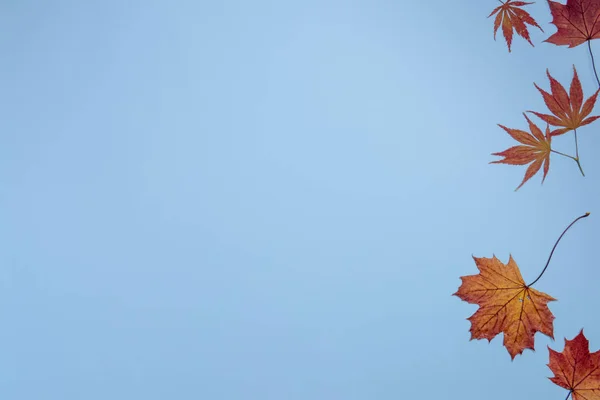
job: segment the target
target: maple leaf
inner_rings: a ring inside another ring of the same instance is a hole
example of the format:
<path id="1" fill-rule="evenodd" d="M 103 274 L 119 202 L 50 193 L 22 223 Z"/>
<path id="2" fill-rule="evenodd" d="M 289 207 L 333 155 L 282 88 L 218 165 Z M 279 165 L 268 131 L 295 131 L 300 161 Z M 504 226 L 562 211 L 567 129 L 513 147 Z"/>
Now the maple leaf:
<path id="1" fill-rule="evenodd" d="M 560 353 L 548 347 L 550 353 L 548 366 L 555 376 L 549 379 L 559 386 L 570 390 L 573 400 L 600 400 L 600 350 L 590 354 L 589 347 L 589 343 L 582 331 L 572 340 L 565 339 L 565 346 L 563 352 Z"/>
<path id="2" fill-rule="evenodd" d="M 551 142 L 551 133 L 547 125 L 545 137 L 539 128 L 528 118 L 526 114 L 523 114 L 527 120 L 532 134 L 518 129 L 511 129 L 499 124 L 498 125 L 502 128 L 512 137 L 523 145 L 514 146 L 502 152 L 491 154 L 494 155 L 504 157 L 504 159 L 490 162 L 491 163 L 501 163 L 513 165 L 524 165 L 530 163 L 532 164 L 527 168 L 523 181 L 515 190 L 517 190 L 527 181 L 540 170 L 543 163 L 544 171 L 542 182 L 543 183 L 548 172 L 550 164 Z"/>
<path id="3" fill-rule="evenodd" d="M 526 285 L 516 263 L 510 255 L 508 263 L 505 265 L 493 255 L 493 258 L 481 258 L 473 257 L 480 273 L 475 275 L 461 277 L 462 283 L 455 295 L 468 303 L 477 304 L 481 307 L 468 319 L 471 323 L 471 339 L 486 339 L 490 340 L 500 333 L 504 333 L 504 345 L 513 359 L 527 348 L 534 350 L 534 334 L 539 331 L 553 339 L 553 323 L 554 317 L 546 304 L 555 299 Z"/>
<path id="4" fill-rule="evenodd" d="M 501 5 L 494 9 L 488 18 L 497 13 L 494 23 L 494 41 L 496 38 L 496 33 L 501 23 L 502 25 L 502 30 L 510 53 L 513 34 L 513 27 L 516 33 L 525 39 L 533 46 L 533 44 L 530 39 L 528 30 L 526 24 L 538 27 L 543 33 L 543 30 L 531 16 L 529 13 L 519 7 L 534 3 L 530 2 L 516 1 L 508 0 Z"/>
<path id="5" fill-rule="evenodd" d="M 594 116 L 586 118 L 593 110 L 600 88 L 583 103 L 583 93 L 581 83 L 579 79 L 574 64 L 573 69 L 574 73 L 568 94 L 563 86 L 547 72 L 551 88 L 551 95 L 539 87 L 534 83 L 535 87 L 540 91 L 547 107 L 554 115 L 544 114 L 532 111 L 527 111 L 534 114 L 552 126 L 562 126 L 563 128 L 552 131 L 551 136 L 557 136 L 585 125 L 589 124 L 599 118 L 600 116 Z"/>
<path id="6" fill-rule="evenodd" d="M 557 27 L 557 32 L 544 41 L 557 45 L 567 45 L 571 48 L 590 40 L 600 38 L 600 0 L 567 0 L 566 5 L 553 1 L 548 1 L 551 13 L 553 17 L 552 23 Z"/>

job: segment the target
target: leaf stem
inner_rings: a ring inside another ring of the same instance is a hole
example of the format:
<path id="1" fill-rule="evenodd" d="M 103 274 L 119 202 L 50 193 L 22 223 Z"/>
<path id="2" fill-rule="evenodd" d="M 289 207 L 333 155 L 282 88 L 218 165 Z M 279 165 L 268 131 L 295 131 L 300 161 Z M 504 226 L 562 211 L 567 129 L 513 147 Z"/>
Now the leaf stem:
<path id="1" fill-rule="evenodd" d="M 596 70 L 594 58 L 591 47 L 591 41 L 589 40 L 587 40 L 588 48 L 591 58 L 592 64 L 594 71 L 596 79 L 600 87 L 600 80 L 599 78 Z"/>
<path id="2" fill-rule="evenodd" d="M 573 225 L 580 219 L 588 217 L 591 214 L 588 212 L 583 215 L 582 215 L 577 218 L 569 225 L 567 227 L 558 238 L 551 251 L 548 259 L 545 266 L 540 274 L 533 282 L 526 286 L 530 287 L 538 281 L 542 276 L 546 270 L 549 264 L 553 254 L 558 244 L 564 235 L 570 228 Z"/>
<path id="3" fill-rule="evenodd" d="M 571 159 L 575 161 L 577 164 L 583 176 L 585 177 L 584 171 L 583 171 L 578 157 L 574 157 L 558 151 L 551 149 L 550 151 L 554 153 L 558 154 Z"/>
<path id="4" fill-rule="evenodd" d="M 576 153 L 575 160 L 577 163 L 581 173 L 585 178 L 585 175 L 583 171 L 579 161 L 578 148 L 577 132 L 575 128 L 574 130 L 574 134 L 575 142 Z"/>
<path id="5" fill-rule="evenodd" d="M 551 149 L 551 152 L 567 157 L 571 159 L 576 160 L 576 158 L 572 156 L 566 154 L 555 150 L 553 149 Z"/>

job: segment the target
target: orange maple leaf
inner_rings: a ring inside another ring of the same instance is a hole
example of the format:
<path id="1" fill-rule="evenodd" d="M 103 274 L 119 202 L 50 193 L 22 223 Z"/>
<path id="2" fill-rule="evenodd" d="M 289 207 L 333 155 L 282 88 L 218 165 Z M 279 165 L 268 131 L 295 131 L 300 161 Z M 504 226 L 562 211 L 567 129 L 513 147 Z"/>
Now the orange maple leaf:
<path id="1" fill-rule="evenodd" d="M 572 340 L 565 339 L 565 346 L 563 352 L 560 353 L 548 347 L 550 353 L 548 366 L 555 376 L 549 379 L 559 386 L 569 390 L 572 396 L 573 400 L 600 400 L 600 350 L 590 354 L 589 347 L 589 343 L 582 331 Z"/>
<path id="2" fill-rule="evenodd" d="M 510 255 L 509 262 L 505 265 L 494 256 L 493 258 L 479 258 L 473 257 L 480 273 L 475 275 L 461 277 L 462 283 L 455 295 L 468 303 L 477 304 L 481 307 L 468 319 L 471 323 L 471 339 L 492 339 L 500 333 L 504 333 L 504 345 L 513 359 L 527 348 L 534 350 L 534 334 L 539 331 L 553 339 L 553 323 L 554 317 L 548 308 L 547 303 L 556 299 L 546 294 L 531 288 L 525 284 L 517 265 Z"/>
<path id="3" fill-rule="evenodd" d="M 527 181 L 540 170 L 543 163 L 544 171 L 542 182 L 543 183 L 548 172 L 550 164 L 551 142 L 551 137 L 549 128 L 547 125 L 545 137 L 539 128 L 528 118 L 526 114 L 523 114 L 527 120 L 532 134 L 518 129 L 511 129 L 499 124 L 498 125 L 502 128 L 512 137 L 523 145 L 514 146 L 502 152 L 491 154 L 494 155 L 504 157 L 504 159 L 490 162 L 491 163 L 501 163 L 513 165 L 523 165 L 531 163 L 526 172 L 523 181 L 515 190 L 517 190 Z"/>
<path id="4" fill-rule="evenodd" d="M 551 95 L 539 87 L 534 83 L 535 87 L 540 91 L 548 108 L 555 116 L 531 111 L 527 111 L 534 114 L 552 126 L 562 126 L 563 128 L 552 131 L 551 136 L 557 136 L 585 125 L 589 124 L 599 118 L 600 116 L 594 116 L 586 118 L 593 110 L 600 88 L 590 97 L 585 102 L 582 107 L 584 97 L 581 84 L 574 65 L 573 66 L 574 73 L 568 94 L 563 86 L 547 72 L 551 88 Z"/>
<path id="5" fill-rule="evenodd" d="M 494 9 L 488 18 L 497 13 L 494 23 L 494 41 L 496 38 L 496 33 L 501 23 L 502 25 L 502 30 L 510 53 L 513 34 L 513 27 L 516 33 L 525 39 L 533 46 L 533 44 L 530 39 L 528 30 L 526 24 L 538 27 L 543 33 L 543 30 L 531 16 L 529 13 L 519 7 L 534 3 L 530 2 L 516 1 L 508 0 L 501 5 Z"/>
<path id="6" fill-rule="evenodd" d="M 571 48 L 590 40 L 600 38 L 600 0 L 567 0 L 566 5 L 553 1 L 548 1 L 551 13 L 553 17 L 552 23 L 557 27 L 557 32 L 544 41 L 557 45 L 567 45 Z"/>

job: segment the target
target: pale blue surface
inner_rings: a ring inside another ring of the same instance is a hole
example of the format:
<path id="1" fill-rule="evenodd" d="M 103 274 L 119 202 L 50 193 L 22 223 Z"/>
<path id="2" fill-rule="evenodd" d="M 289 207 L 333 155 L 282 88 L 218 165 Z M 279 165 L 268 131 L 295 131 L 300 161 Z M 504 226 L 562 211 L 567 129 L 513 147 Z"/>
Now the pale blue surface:
<path id="1" fill-rule="evenodd" d="M 564 398 L 566 391 L 549 382 L 547 345 L 562 351 L 564 337 L 573 338 L 583 326 L 594 350 L 600 348 L 597 242 L 600 229 L 600 122 L 580 129 L 580 153 L 587 178 L 581 178 L 574 162 L 553 155 L 550 173 L 542 187 L 538 175 L 515 194 L 526 168 L 487 164 L 495 153 L 516 144 L 496 123 L 525 130 L 524 110 L 546 111 L 533 82 L 549 90 L 546 68 L 563 84 L 570 83 L 573 62 L 578 67 L 586 98 L 597 88 L 585 46 L 562 48 L 540 42 L 555 31 L 545 2 L 527 7 L 547 33 L 531 28 L 535 49 L 518 36 L 509 55 L 502 36 L 492 39 L 494 1 L 187 1 L 6 1 L 1 4 L 0 237 L 0 395 L 4 399 L 84 400 L 153 399 L 484 399 Z M 560 300 L 553 303 L 556 343 L 538 333 L 535 348 L 511 362 L 500 336 L 493 341 L 470 341 L 468 317 L 478 308 L 451 296 L 460 284 L 459 276 L 478 273 L 471 256 L 507 258 L 511 252 L 529 283 L 538 275 L 556 238 L 571 220 L 589 210 L 593 213 L 564 237 L 546 274 L 535 286 Z M 573 153 L 572 134 L 555 139 L 559 150 Z"/>

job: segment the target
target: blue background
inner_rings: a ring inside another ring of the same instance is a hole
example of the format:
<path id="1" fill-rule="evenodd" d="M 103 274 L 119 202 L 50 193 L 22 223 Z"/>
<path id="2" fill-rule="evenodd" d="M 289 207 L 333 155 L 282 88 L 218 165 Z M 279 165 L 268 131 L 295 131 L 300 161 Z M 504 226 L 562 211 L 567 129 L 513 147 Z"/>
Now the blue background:
<path id="1" fill-rule="evenodd" d="M 600 231 L 600 125 L 594 123 L 579 130 L 583 178 L 572 160 L 555 155 L 543 187 L 540 174 L 514 193 L 527 168 L 488 164 L 492 155 L 517 143 L 495 124 L 526 130 L 525 110 L 548 112 L 534 83 L 549 91 L 546 69 L 567 88 L 576 64 L 587 99 L 597 88 L 586 45 L 570 49 L 541 42 L 556 31 L 545 1 L 526 7 L 546 32 L 530 29 L 535 48 L 516 35 L 509 55 L 501 31 L 493 41 L 493 18 L 485 18 L 500 2 L 291 0 L 287 1 L 4 1 L 0 9 L 0 110 L 0 392 L 2 399 L 404 399 L 487 399 L 564 398 L 567 392 L 549 381 L 547 344 L 558 350 L 583 327 L 594 351 L 600 348 L 597 242 Z M 534 286 L 560 300 L 549 304 L 555 319 L 555 342 L 538 333 L 535 352 L 527 351 L 512 362 L 499 336 L 491 342 L 470 340 L 468 317 L 478 308 L 453 296 L 463 276 L 478 273 L 471 256 L 515 258 L 527 283 L 539 274 L 557 237 L 573 219 L 589 210 L 593 213 L 565 235 L 544 277 Z M 555 138 L 556 150 L 574 154 L 572 133 Z M 600 42 L 592 44 L 600 57 Z"/>

